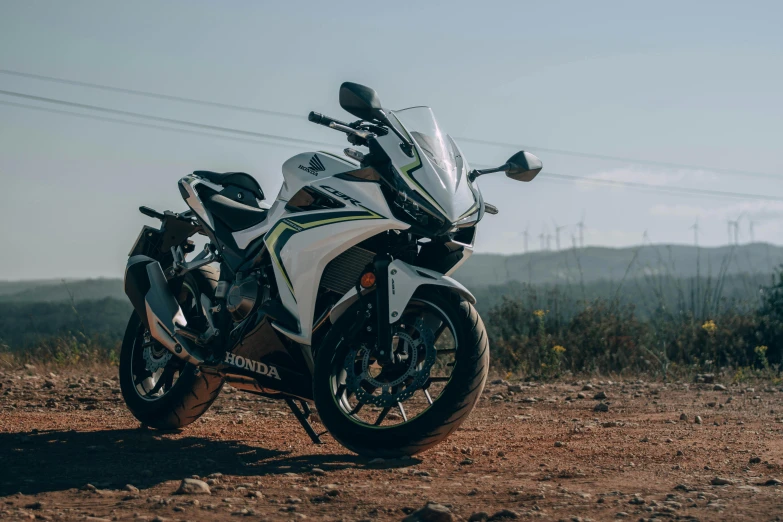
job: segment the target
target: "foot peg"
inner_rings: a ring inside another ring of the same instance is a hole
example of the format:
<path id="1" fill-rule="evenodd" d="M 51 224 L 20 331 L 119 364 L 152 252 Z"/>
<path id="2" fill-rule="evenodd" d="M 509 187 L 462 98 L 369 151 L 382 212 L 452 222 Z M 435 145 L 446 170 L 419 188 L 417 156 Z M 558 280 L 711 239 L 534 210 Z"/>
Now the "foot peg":
<path id="1" fill-rule="evenodd" d="M 208 326 L 207 330 L 203 332 L 198 331 L 183 325 L 175 323 L 175 328 L 174 333 L 187 339 L 199 346 L 204 347 L 210 343 L 214 339 L 219 336 L 220 331 L 216 328 L 212 317 L 213 307 L 212 303 L 205 294 L 201 294 L 200 299 L 203 313 L 206 319 Z"/>

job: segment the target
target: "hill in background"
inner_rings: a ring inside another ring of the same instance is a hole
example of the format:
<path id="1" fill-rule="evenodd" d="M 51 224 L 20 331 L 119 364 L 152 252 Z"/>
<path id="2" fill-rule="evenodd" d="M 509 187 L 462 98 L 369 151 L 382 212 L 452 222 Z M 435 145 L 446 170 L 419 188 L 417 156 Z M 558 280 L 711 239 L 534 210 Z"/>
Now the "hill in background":
<path id="1" fill-rule="evenodd" d="M 727 275 L 749 274 L 753 275 L 772 274 L 783 262 L 783 247 L 762 243 L 744 245 L 702 248 L 684 245 L 647 245 L 629 248 L 590 247 L 557 251 L 546 251 L 515 255 L 485 254 L 474 254 L 453 276 L 469 288 L 503 284 L 510 281 L 515 281 L 539 285 L 586 283 L 667 275 L 673 278 L 688 278 L 711 275 L 716 276 L 722 272 Z"/>
<path id="2" fill-rule="evenodd" d="M 7 302 L 47 302 L 70 301 L 72 296 L 77 301 L 95 300 L 107 298 L 127 300 L 123 290 L 122 279 L 105 278 L 99 279 L 75 280 L 41 280 L 10 282 L 0 280 L 0 303 Z"/>
<path id="3" fill-rule="evenodd" d="M 764 276 L 774 273 L 783 262 L 783 247 L 760 243 L 743 245 L 704 248 L 682 245 L 648 245 L 630 248 L 591 247 L 513 255 L 487 254 L 474 254 L 453 276 L 470 289 L 503 285 L 512 281 L 535 285 L 566 286 L 644 278 L 655 276 L 665 276 L 676 279 L 686 279 L 709 276 L 717 277 L 721 272 L 728 276 L 741 275 Z M 77 301 L 111 298 L 125 300 L 121 278 L 101 278 L 103 279 L 71 280 L 54 279 L 27 281 L 0 281 L 0 302 L 47 302 L 70 301 L 70 294 Z M 492 290 L 503 292 L 503 287 Z"/>

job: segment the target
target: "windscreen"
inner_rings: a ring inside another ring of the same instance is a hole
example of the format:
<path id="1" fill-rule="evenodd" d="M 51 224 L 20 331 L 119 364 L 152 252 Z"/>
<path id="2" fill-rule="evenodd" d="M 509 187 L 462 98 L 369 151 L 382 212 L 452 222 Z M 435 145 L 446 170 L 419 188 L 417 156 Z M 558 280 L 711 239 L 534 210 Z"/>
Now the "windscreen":
<path id="1" fill-rule="evenodd" d="M 431 163 L 450 179 L 453 184 L 458 177 L 456 157 L 458 154 L 455 150 L 451 140 L 440 128 L 431 109 L 423 106 L 410 108 L 392 112 L 409 133 L 421 151 L 427 156 Z"/>

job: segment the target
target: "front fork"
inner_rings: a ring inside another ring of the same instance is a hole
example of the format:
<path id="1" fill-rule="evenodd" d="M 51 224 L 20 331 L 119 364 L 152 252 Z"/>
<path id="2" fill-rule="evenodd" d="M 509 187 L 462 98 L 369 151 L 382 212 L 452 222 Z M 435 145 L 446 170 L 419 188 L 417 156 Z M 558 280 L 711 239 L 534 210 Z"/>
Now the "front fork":
<path id="1" fill-rule="evenodd" d="M 379 362 L 383 364 L 392 362 L 393 357 L 392 348 L 392 340 L 391 326 L 389 322 L 389 286 L 388 267 L 392 260 L 388 254 L 377 255 L 374 261 L 374 269 L 376 277 L 376 288 L 375 292 L 376 300 L 376 311 L 377 357 Z"/>

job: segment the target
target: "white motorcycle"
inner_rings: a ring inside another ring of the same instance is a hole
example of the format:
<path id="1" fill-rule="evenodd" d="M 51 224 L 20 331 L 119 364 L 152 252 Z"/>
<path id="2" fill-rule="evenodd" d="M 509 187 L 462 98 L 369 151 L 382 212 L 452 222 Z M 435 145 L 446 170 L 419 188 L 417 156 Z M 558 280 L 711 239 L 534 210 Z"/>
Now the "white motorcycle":
<path id="1" fill-rule="evenodd" d="M 472 253 L 477 224 L 485 213 L 497 213 L 497 209 L 484 201 L 475 180 L 480 175 L 503 171 L 512 179 L 530 182 L 542 168 L 541 161 L 529 153 L 519 152 L 498 168 L 472 171 L 456 143 L 442 131 L 429 107 L 416 107 L 398 111 L 384 111 L 374 90 L 351 82 L 340 87 L 340 106 L 359 120 L 347 123 L 312 112 L 308 120 L 346 134 L 350 143 L 367 149 L 345 148 L 345 158 L 324 152 L 301 153 L 283 164 L 284 183 L 274 203 L 268 204 L 257 181 L 248 174 L 197 171 L 179 180 L 179 189 L 190 210 L 179 214 L 140 207 L 142 213 L 162 220 L 161 228 L 144 227 L 131 251 L 125 275 L 125 291 L 135 308 L 124 338 L 119 369 L 122 394 L 131 412 L 144 424 L 161 429 L 181 428 L 205 413 L 225 382 L 244 391 L 285 400 L 315 443 L 321 440 L 308 420 L 312 401 L 327 431 L 346 448 L 363 455 L 388 457 L 416 454 L 442 441 L 464 421 L 480 396 L 488 371 L 489 349 L 485 326 L 474 308 L 475 297 L 450 276 Z M 206 247 L 191 258 L 194 234 L 207 236 Z"/>

